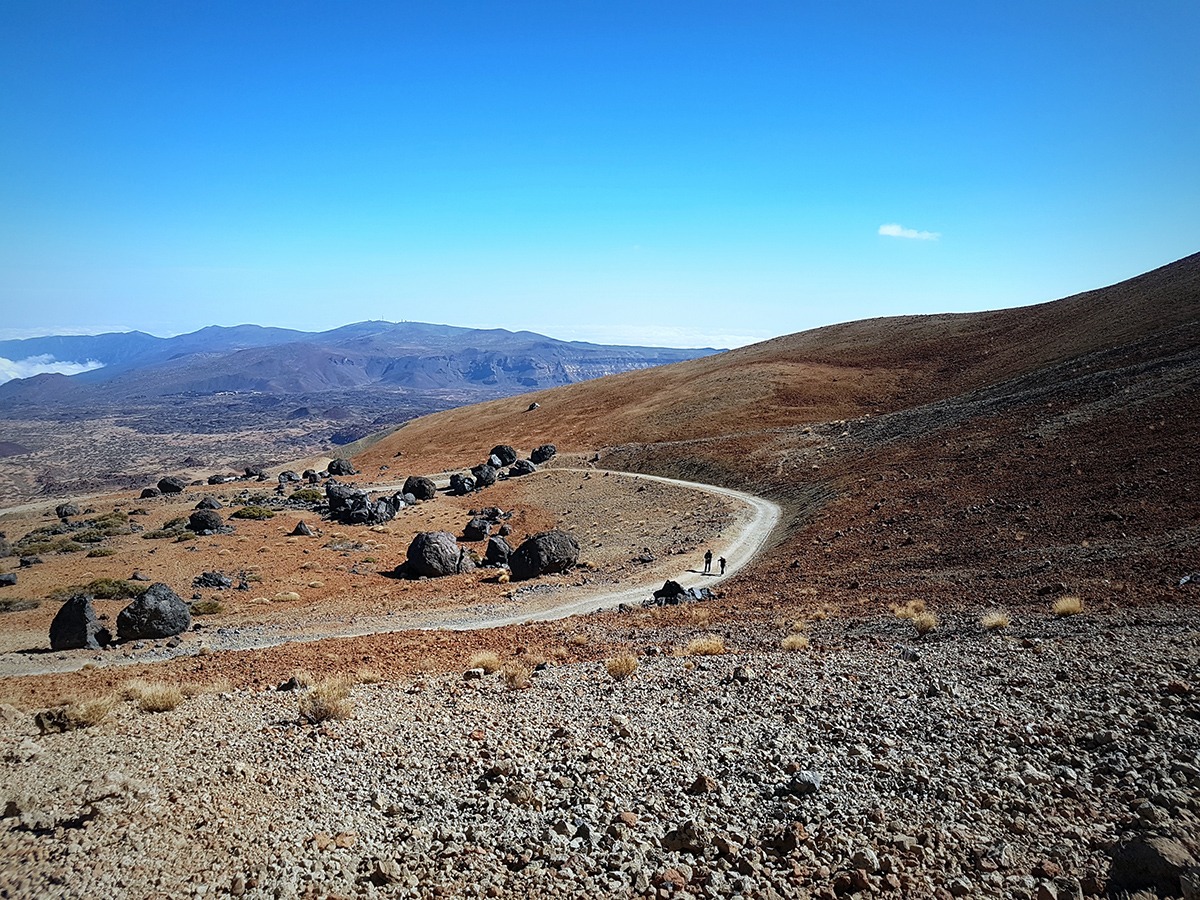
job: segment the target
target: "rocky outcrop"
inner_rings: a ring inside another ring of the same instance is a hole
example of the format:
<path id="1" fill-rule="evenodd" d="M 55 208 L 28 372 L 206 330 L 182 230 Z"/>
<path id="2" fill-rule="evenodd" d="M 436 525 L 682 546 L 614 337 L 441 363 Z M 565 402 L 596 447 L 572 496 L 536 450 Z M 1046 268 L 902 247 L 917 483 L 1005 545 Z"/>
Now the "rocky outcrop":
<path id="1" fill-rule="evenodd" d="M 518 460 L 518 455 L 515 449 L 508 445 L 501 444 L 492 448 L 489 455 L 496 458 L 499 462 L 500 467 L 511 465 Z"/>
<path id="2" fill-rule="evenodd" d="M 206 508 L 196 510 L 190 514 L 187 526 L 188 530 L 201 534 L 213 534 L 218 532 L 225 523 L 220 515 L 211 509 Z"/>
<path id="3" fill-rule="evenodd" d="M 536 464 L 541 464 L 549 460 L 555 456 L 557 452 L 555 444 L 544 444 L 533 450 L 530 455 L 530 460 Z"/>
<path id="4" fill-rule="evenodd" d="M 529 460 L 517 460 L 509 468 L 508 473 L 510 477 L 518 477 L 531 474 L 537 471 L 537 467 Z"/>
<path id="5" fill-rule="evenodd" d="M 539 533 L 524 541 L 510 557 L 509 564 L 513 577 L 518 580 L 533 578 L 546 574 L 564 572 L 572 568 L 578 561 L 581 547 L 573 536 L 561 530 L 553 530 Z"/>
<path id="6" fill-rule="evenodd" d="M 156 583 L 151 585 L 143 595 L 132 602 L 119 613 L 117 620 L 118 638 L 123 641 L 139 639 L 153 639 L 169 637 L 186 631 L 191 626 L 191 615 L 186 603 L 166 584 Z"/>
<path id="7" fill-rule="evenodd" d="M 467 572 L 475 568 L 474 563 L 466 549 L 459 546 L 454 535 L 444 531 L 417 533 L 407 551 L 405 564 L 409 572 L 418 576 L 437 577 Z"/>
<path id="8" fill-rule="evenodd" d="M 328 467 L 328 471 L 331 476 L 347 476 L 357 474 L 350 460 L 342 458 L 338 458 L 331 461 Z"/>
<path id="9" fill-rule="evenodd" d="M 110 641 L 109 632 L 100 623 L 93 608 L 91 594 L 74 594 L 66 601 L 55 616 L 48 631 L 52 650 L 89 649 L 98 649 Z"/>
<path id="10" fill-rule="evenodd" d="M 180 493 L 186 488 L 186 481 L 176 476 L 166 476 L 157 483 L 158 490 L 163 494 Z"/>
<path id="11" fill-rule="evenodd" d="M 412 494 L 417 500 L 432 500 L 436 495 L 436 485 L 432 480 L 424 476 L 414 476 L 407 477 L 402 490 L 404 494 Z"/>

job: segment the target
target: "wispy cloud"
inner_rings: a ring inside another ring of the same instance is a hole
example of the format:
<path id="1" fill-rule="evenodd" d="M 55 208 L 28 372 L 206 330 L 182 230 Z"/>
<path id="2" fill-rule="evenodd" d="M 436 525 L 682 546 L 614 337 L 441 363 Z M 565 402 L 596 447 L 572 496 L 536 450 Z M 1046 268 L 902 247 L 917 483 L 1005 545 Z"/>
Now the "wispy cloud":
<path id="1" fill-rule="evenodd" d="M 930 240 L 935 241 L 939 239 L 941 234 L 936 232 L 920 231 L 914 229 L 902 227 L 900 224 L 893 223 L 881 225 L 878 230 L 878 235 L 900 238 L 920 240 Z"/>
<path id="2" fill-rule="evenodd" d="M 71 375 L 103 367 L 103 363 L 93 360 L 84 362 L 64 361 L 56 361 L 53 356 L 47 354 L 15 361 L 0 357 L 0 383 L 20 378 L 26 378 L 45 373 L 57 373 Z"/>

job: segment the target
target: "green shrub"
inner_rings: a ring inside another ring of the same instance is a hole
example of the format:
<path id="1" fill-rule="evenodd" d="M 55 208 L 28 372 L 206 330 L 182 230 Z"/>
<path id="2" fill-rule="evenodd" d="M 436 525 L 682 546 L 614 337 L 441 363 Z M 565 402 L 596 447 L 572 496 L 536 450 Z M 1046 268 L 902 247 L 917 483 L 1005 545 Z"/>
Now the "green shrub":
<path id="1" fill-rule="evenodd" d="M 150 585 L 146 583 L 128 581 L 110 578 L 97 578 L 85 584 L 78 584 L 57 589 L 50 594 L 51 599 L 64 600 L 75 594 L 90 594 L 96 599 L 112 600 L 117 599 L 131 599 L 139 597 L 147 591 Z"/>
<path id="2" fill-rule="evenodd" d="M 72 540 L 81 543 L 88 543 L 93 544 L 102 542 L 107 535 L 103 531 L 96 529 L 86 529 L 72 535 Z"/>
<path id="3" fill-rule="evenodd" d="M 225 611 L 225 608 L 221 602 L 212 598 L 207 600 L 201 600 L 192 602 L 189 607 L 191 614 L 195 616 L 212 615 L 219 614 Z"/>
<path id="4" fill-rule="evenodd" d="M 4 598 L 0 600 L 0 614 L 26 610 L 35 609 L 40 606 L 41 600 L 21 598 Z"/>
<path id="5" fill-rule="evenodd" d="M 293 492 L 290 496 L 288 500 L 305 503 L 320 503 L 325 499 L 324 494 L 319 490 L 312 488 L 303 488 Z"/>
<path id="6" fill-rule="evenodd" d="M 94 548 L 87 553 L 87 558 L 100 558 L 109 557 L 115 555 L 117 551 L 110 548 Z"/>
<path id="7" fill-rule="evenodd" d="M 269 509 L 256 505 L 248 505 L 237 510 L 230 515 L 230 518 L 253 520 L 263 520 L 275 517 L 275 512 Z"/>

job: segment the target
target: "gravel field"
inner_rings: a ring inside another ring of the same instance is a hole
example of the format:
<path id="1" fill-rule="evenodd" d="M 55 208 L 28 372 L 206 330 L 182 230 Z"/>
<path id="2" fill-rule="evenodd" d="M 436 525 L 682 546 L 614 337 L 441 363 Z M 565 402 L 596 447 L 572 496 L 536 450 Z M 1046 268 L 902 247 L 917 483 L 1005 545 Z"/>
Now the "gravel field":
<path id="1" fill-rule="evenodd" d="M 98 725 L 42 735 L 32 714 L 5 707 L 0 732 L 4 819 L 0 820 L 0 897 L 741 897 L 992 896 L 1052 900 L 1133 889 L 1129 848 L 1157 848 L 1162 897 L 1181 891 L 1179 879 L 1200 839 L 1200 613 L 1185 608 L 1064 616 L 1021 614 L 1003 631 L 985 632 L 975 616 L 952 616 L 923 638 L 907 620 L 879 617 L 806 622 L 809 648 L 786 653 L 779 624 L 720 625 L 713 628 L 737 654 L 669 655 L 631 643 L 640 663 L 632 677 L 617 681 L 597 662 L 550 666 L 529 676 L 441 674 L 352 687 L 353 715 L 307 725 L 297 710 L 315 691 L 229 691 L 216 684 L 162 713 L 122 700 Z M 689 635 L 666 630 L 659 639 L 676 646 Z"/>

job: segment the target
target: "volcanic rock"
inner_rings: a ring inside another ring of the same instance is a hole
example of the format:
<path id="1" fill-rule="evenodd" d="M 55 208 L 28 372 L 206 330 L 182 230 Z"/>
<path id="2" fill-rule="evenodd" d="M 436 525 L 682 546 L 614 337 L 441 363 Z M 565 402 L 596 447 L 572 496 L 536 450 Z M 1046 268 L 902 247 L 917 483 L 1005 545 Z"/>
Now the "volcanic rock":
<path id="1" fill-rule="evenodd" d="M 117 620 L 118 637 L 121 641 L 169 637 L 184 632 L 191 626 L 191 616 L 186 603 L 166 584 L 156 583 L 151 585 L 143 595 L 132 602 L 119 613 Z"/>
<path id="2" fill-rule="evenodd" d="M 157 497 L 162 493 L 157 487 L 147 487 L 142 490 L 140 494 L 140 499 L 148 499 Z"/>
<path id="3" fill-rule="evenodd" d="M 331 461 L 328 467 L 329 474 L 333 476 L 347 476 L 357 474 L 357 473 L 349 459 L 338 458 Z"/>
<path id="4" fill-rule="evenodd" d="M 163 494 L 174 493 L 179 493 L 183 491 L 187 484 L 185 480 L 176 476 L 167 476 L 160 480 L 157 485 L 158 490 Z"/>
<path id="5" fill-rule="evenodd" d="M 544 463 L 554 457 L 557 452 L 555 444 L 544 444 L 533 450 L 530 455 L 530 459 L 533 463 L 538 464 Z"/>
<path id="6" fill-rule="evenodd" d="M 230 577 L 218 572 L 205 572 L 193 579 L 193 586 L 199 588 L 207 588 L 211 589 L 224 590 L 233 586 L 233 581 Z"/>
<path id="7" fill-rule="evenodd" d="M 468 522 L 463 531 L 463 539 L 467 541 L 481 541 L 488 537 L 490 526 L 489 522 L 485 519 L 479 516 L 475 516 Z"/>
<path id="8" fill-rule="evenodd" d="M 187 526 L 189 530 L 199 533 L 216 533 L 224 523 L 220 515 L 210 508 L 197 509 L 197 510 L 190 514 Z"/>
<path id="9" fill-rule="evenodd" d="M 74 502 L 66 502 L 56 506 L 55 513 L 59 518 L 64 519 L 74 516 L 80 515 L 80 509 Z"/>
<path id="10" fill-rule="evenodd" d="M 402 494 L 412 494 L 417 500 L 432 500 L 436 495 L 436 484 L 430 479 L 423 476 L 411 476 L 406 479 L 403 488 Z"/>
<path id="11" fill-rule="evenodd" d="M 508 471 L 509 477 L 518 477 L 531 474 L 537 471 L 537 467 L 533 463 L 528 460 L 517 460 L 511 466 Z"/>
<path id="12" fill-rule="evenodd" d="M 407 568 L 415 574 L 430 577 L 438 577 L 474 570 L 474 563 L 464 548 L 460 548 L 453 534 L 444 531 L 417 533 L 407 551 Z"/>
<path id="13" fill-rule="evenodd" d="M 289 536 L 314 536 L 314 533 L 310 527 L 305 521 L 301 520 L 297 524 Z"/>
<path id="14" fill-rule="evenodd" d="M 100 623 L 93 608 L 91 594 L 73 594 L 63 605 L 53 619 L 49 631 L 50 645 L 53 650 L 86 649 L 98 649 L 109 641 L 109 633 Z"/>
<path id="15" fill-rule="evenodd" d="M 476 483 L 473 477 L 456 473 L 451 475 L 449 485 L 451 493 L 458 495 L 463 495 L 468 494 L 474 491 L 476 487 Z"/>
<path id="16" fill-rule="evenodd" d="M 511 446 L 502 444 L 492 448 L 489 455 L 497 458 L 500 462 L 500 466 L 508 466 L 513 464 L 518 459 L 518 455 L 515 449 Z"/>
<path id="17" fill-rule="evenodd" d="M 567 571 L 578 562 L 581 547 L 573 536 L 560 530 L 553 530 L 540 533 L 524 541 L 510 557 L 509 562 L 513 577 L 518 580 L 533 578 L 541 575 Z"/>
<path id="18" fill-rule="evenodd" d="M 194 509 L 201 510 L 215 510 L 223 508 L 223 504 L 218 500 L 210 495 L 207 495 L 200 500 Z"/>
<path id="19" fill-rule="evenodd" d="M 472 467 L 471 472 L 475 480 L 475 487 L 477 490 L 495 484 L 497 479 L 497 470 L 490 465 L 485 463 Z"/>
<path id="20" fill-rule="evenodd" d="M 507 566 L 512 552 L 511 546 L 501 537 L 493 536 L 488 539 L 484 563 L 489 566 Z"/>
<path id="21" fill-rule="evenodd" d="M 1181 892 L 1181 876 L 1191 867 L 1198 863 L 1180 842 L 1170 837 L 1153 835 L 1137 835 L 1123 841 L 1114 851 L 1109 883 L 1114 887 L 1130 890 L 1153 888 L 1162 896 L 1178 896 Z"/>
<path id="22" fill-rule="evenodd" d="M 18 576 L 14 573 L 6 573 L 4 574 L 0 574 L 0 586 L 15 586 L 18 582 Z"/>

